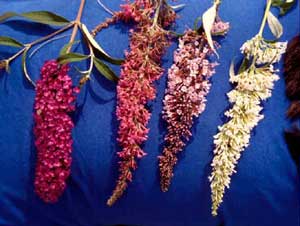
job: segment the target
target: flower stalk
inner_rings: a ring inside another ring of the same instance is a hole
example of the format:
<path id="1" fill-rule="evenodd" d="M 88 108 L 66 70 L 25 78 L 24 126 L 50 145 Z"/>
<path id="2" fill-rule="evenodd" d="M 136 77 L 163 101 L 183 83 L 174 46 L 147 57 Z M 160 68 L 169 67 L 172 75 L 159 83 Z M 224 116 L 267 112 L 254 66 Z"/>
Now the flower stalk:
<path id="1" fill-rule="evenodd" d="M 258 34 L 258 36 L 262 37 L 265 26 L 267 22 L 268 15 L 270 11 L 272 3 L 272 0 L 267 0 L 267 4 L 264 15 L 260 28 Z"/>
<path id="2" fill-rule="evenodd" d="M 81 0 L 81 3 L 78 11 L 77 16 L 74 22 L 74 25 L 72 33 L 70 39 L 69 43 L 73 43 L 75 39 L 76 35 L 78 31 L 78 27 L 79 27 L 81 23 L 81 19 L 85 3 L 85 0 Z M 66 53 L 69 53 L 71 49 L 72 45 L 70 45 L 67 50 Z"/>

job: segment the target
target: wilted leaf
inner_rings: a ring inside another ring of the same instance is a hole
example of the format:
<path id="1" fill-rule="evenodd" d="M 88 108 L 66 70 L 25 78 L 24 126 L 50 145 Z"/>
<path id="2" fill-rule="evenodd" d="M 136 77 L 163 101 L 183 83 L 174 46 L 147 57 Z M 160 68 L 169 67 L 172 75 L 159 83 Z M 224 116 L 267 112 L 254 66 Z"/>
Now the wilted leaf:
<path id="1" fill-rule="evenodd" d="M 86 24 L 81 24 L 81 26 L 80 26 L 83 33 L 87 39 L 94 49 L 95 51 L 95 55 L 96 55 L 113 64 L 119 65 L 123 63 L 123 60 L 121 59 L 117 59 L 112 57 L 104 51 L 102 47 L 97 43 L 90 33 L 85 25 Z"/>
<path id="2" fill-rule="evenodd" d="M 3 69 L 5 69 L 8 74 L 9 72 L 9 64 L 8 60 L 1 60 L 0 63 L 0 70 Z"/>
<path id="3" fill-rule="evenodd" d="M 186 4 L 177 4 L 179 5 L 170 6 L 173 10 L 177 11 L 183 9 L 184 8 Z"/>
<path id="4" fill-rule="evenodd" d="M 16 40 L 12 38 L 5 36 L 0 36 L 0 45 L 10 46 L 15 47 L 23 47 L 23 44 Z"/>
<path id="5" fill-rule="evenodd" d="M 271 11 L 268 14 L 267 20 L 271 31 L 277 40 L 278 39 L 279 39 L 283 33 L 283 28 L 281 24 L 277 18 L 277 17 L 273 15 Z"/>
<path id="6" fill-rule="evenodd" d="M 90 56 L 78 53 L 68 53 L 63 55 L 62 55 L 57 59 L 60 64 L 64 64 L 72 62 L 78 62 L 86 59 L 90 57 Z"/>
<path id="7" fill-rule="evenodd" d="M 115 73 L 111 70 L 109 66 L 108 66 L 100 60 L 96 58 L 94 58 L 94 64 L 97 70 L 104 76 L 108 79 L 112 81 L 118 82 L 118 78 Z"/>
<path id="8" fill-rule="evenodd" d="M 235 72 L 234 67 L 235 67 L 234 60 L 232 60 L 230 67 L 229 73 L 230 77 L 234 77 L 235 76 Z"/>
<path id="9" fill-rule="evenodd" d="M 272 6 L 277 7 L 280 9 L 280 15 L 284 15 L 293 7 L 296 2 L 296 0 L 273 0 L 272 2 Z"/>
<path id="10" fill-rule="evenodd" d="M 9 75 L 10 71 L 10 66 L 8 62 L 5 66 L 5 70 Z"/>
<path id="11" fill-rule="evenodd" d="M 212 41 L 211 31 L 217 15 L 217 5 L 215 4 L 205 12 L 202 17 L 203 25 L 204 30 L 208 41 L 208 43 L 212 50 L 218 55 L 214 47 L 213 40 Z"/>
<path id="12" fill-rule="evenodd" d="M 12 12 L 8 12 L 0 16 L 0 22 L 2 22 L 10 18 L 18 16 L 21 17 L 25 18 L 31 21 L 40 23 L 44 24 L 61 26 L 65 25 L 71 22 L 67 20 L 67 19 L 63 17 L 48 11 L 31 11 L 33 12 L 28 12 L 20 14 Z"/>
<path id="13" fill-rule="evenodd" d="M 26 49 L 23 54 L 22 57 L 22 66 L 23 72 L 26 78 L 35 88 L 36 85 L 35 84 L 29 75 L 27 69 L 26 61 L 27 55 L 27 53 L 29 49 Z"/>

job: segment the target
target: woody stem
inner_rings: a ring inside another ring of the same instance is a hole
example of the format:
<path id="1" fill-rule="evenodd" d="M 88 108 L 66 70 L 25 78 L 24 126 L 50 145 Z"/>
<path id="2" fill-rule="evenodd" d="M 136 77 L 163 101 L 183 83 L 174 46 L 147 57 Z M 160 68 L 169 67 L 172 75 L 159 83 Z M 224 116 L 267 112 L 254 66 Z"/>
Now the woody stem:
<path id="1" fill-rule="evenodd" d="M 76 35 L 78 31 L 78 26 L 79 26 L 81 22 L 82 12 L 83 14 L 83 9 L 85 4 L 85 0 L 81 0 L 81 2 L 77 15 L 73 29 L 69 43 L 73 43 L 75 39 Z M 66 52 L 67 53 L 69 53 L 71 49 L 71 45 L 70 45 Z"/>

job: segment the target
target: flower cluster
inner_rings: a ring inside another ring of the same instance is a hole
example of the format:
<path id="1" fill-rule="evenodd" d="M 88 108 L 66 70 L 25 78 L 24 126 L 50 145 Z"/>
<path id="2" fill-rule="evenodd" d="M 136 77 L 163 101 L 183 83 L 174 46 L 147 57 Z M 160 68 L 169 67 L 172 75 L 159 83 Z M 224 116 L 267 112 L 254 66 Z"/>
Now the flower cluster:
<path id="1" fill-rule="evenodd" d="M 132 2 L 127 0 L 126 4 L 121 4 L 121 11 L 115 12 L 111 18 L 107 18 L 104 22 L 102 22 L 98 25 L 92 30 L 92 36 L 96 36 L 98 32 L 112 24 L 113 24 L 119 21 L 122 21 L 126 23 L 133 21 L 133 22 L 142 24 L 150 18 L 151 18 L 154 12 L 155 8 L 160 7 L 160 11 L 158 17 L 158 23 L 164 28 L 169 26 L 173 23 L 176 18 L 176 14 L 172 8 L 168 4 L 162 3 L 158 0 L 136 0 Z"/>
<path id="2" fill-rule="evenodd" d="M 115 13 L 119 20 L 121 20 L 125 22 L 133 21 L 137 23 L 142 22 L 143 22 L 145 18 L 151 16 L 151 14 L 153 14 L 155 9 L 159 7 L 159 15 L 158 19 L 159 24 L 163 27 L 166 27 L 172 24 L 176 18 L 176 14 L 172 8 L 167 4 L 159 0 L 136 0 L 131 3 L 129 1 L 125 4 L 121 5 L 121 11 Z"/>
<path id="3" fill-rule="evenodd" d="M 119 12 L 117 12 L 117 17 L 118 15 L 119 19 L 125 22 L 128 22 L 132 20 L 137 23 L 143 20 L 143 18 L 147 15 L 151 15 L 151 13 L 153 13 L 154 8 L 153 1 L 147 0 L 136 0 L 132 3 L 129 3 L 121 5 L 121 9 L 123 9 Z"/>
<path id="4" fill-rule="evenodd" d="M 280 59 L 286 48 L 286 43 L 284 42 L 268 42 L 263 39 L 258 35 L 244 43 L 242 47 L 241 46 L 241 51 L 246 55 L 244 56 L 248 58 L 246 59 L 251 59 L 254 55 L 257 57 L 256 62 L 256 64 L 266 64 L 273 60 L 274 62 L 278 62 Z M 257 49 L 256 53 L 252 51 L 253 49 Z"/>
<path id="5" fill-rule="evenodd" d="M 95 27 L 91 32 L 93 36 L 96 36 L 102 29 L 106 28 L 110 25 L 120 21 L 127 23 L 132 21 L 137 23 L 141 22 L 145 19 L 150 17 L 152 13 L 153 15 L 154 6 L 153 2 L 150 0 L 136 0 L 131 3 L 131 2 L 127 0 L 126 4 L 123 4 L 119 7 L 121 7 L 121 11 L 115 12 L 111 18 L 106 18 L 106 20 Z"/>
<path id="6" fill-rule="evenodd" d="M 270 44 L 263 40 L 261 36 L 256 36 L 251 40 L 246 42 L 241 49 L 246 59 L 251 62 L 253 60 L 249 67 L 236 75 L 230 74 L 230 81 L 236 85 L 235 89 L 228 93 L 229 101 L 233 107 L 224 114 L 231 119 L 223 125 L 218 127 L 219 133 L 213 137 L 215 146 L 214 153 L 215 155 L 211 165 L 213 169 L 210 178 L 211 184 L 212 214 L 217 216 L 217 211 L 223 199 L 225 188 L 229 188 L 231 176 L 235 172 L 235 167 L 242 153 L 249 144 L 252 131 L 259 121 L 263 119 L 261 102 L 269 98 L 275 82 L 279 77 L 272 66 L 279 61 L 286 48 L 286 43 L 281 42 Z"/>
<path id="7" fill-rule="evenodd" d="M 140 146 L 148 137 L 148 130 L 147 125 L 151 114 L 147 109 L 145 105 L 156 97 L 156 91 L 153 83 L 160 78 L 163 73 L 161 65 L 161 59 L 165 50 L 169 45 L 169 33 L 163 29 L 160 23 L 156 23 L 154 17 L 142 17 L 137 25 L 135 30 L 131 30 L 130 47 L 130 51 L 125 53 L 126 57 L 125 62 L 123 63 L 119 82 L 117 88 L 117 105 L 116 114 L 119 121 L 118 138 L 119 145 L 122 149 L 118 154 L 120 161 L 120 166 L 119 170 L 120 174 L 115 188 L 112 195 L 106 203 L 111 206 L 121 196 L 127 187 L 127 183 L 132 180 L 132 171 L 137 168 L 137 164 L 136 160 L 143 157 L 145 153 Z"/>
<path id="8" fill-rule="evenodd" d="M 211 30 L 212 35 L 216 36 L 217 35 L 226 35 L 230 27 L 229 22 L 223 22 L 219 16 L 217 16 L 215 21 Z"/>
<path id="9" fill-rule="evenodd" d="M 165 137 L 165 146 L 163 151 L 163 155 L 159 157 L 159 162 L 161 181 L 161 187 L 163 191 L 167 191 L 170 185 L 173 174 L 173 168 L 177 161 L 177 153 L 181 151 L 192 134 L 190 130 L 193 124 L 193 119 L 201 114 L 205 110 L 206 102 L 206 95 L 208 94 L 211 85 L 209 79 L 215 72 L 214 68 L 218 64 L 209 62 L 208 58 L 213 52 L 208 43 L 204 33 L 199 34 L 195 31 L 189 29 L 185 32 L 184 36 L 179 39 L 179 46 L 174 55 L 174 63 L 168 71 L 168 87 L 164 99 L 163 118 L 167 123 L 167 133 Z"/>
<path id="10" fill-rule="evenodd" d="M 35 190 L 39 197 L 46 202 L 56 202 L 66 187 L 66 181 L 70 173 L 72 145 L 72 137 L 71 133 L 74 126 L 69 114 L 75 110 L 74 102 L 75 100 L 75 95 L 80 90 L 72 87 L 72 81 L 68 74 L 69 65 L 59 65 L 56 61 L 52 60 L 45 63 L 41 70 L 41 78 L 37 83 L 34 111 L 35 128 L 34 126 L 35 144 L 37 151 L 37 158 L 35 178 Z"/>

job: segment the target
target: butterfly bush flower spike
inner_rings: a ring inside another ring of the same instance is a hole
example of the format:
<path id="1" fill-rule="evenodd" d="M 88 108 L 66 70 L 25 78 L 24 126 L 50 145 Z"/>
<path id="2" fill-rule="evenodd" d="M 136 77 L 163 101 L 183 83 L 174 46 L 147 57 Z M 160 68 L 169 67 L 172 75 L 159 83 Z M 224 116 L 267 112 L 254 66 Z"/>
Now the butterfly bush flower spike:
<path id="1" fill-rule="evenodd" d="M 75 103 L 75 94 L 79 92 L 78 88 L 73 88 L 71 79 L 68 74 L 69 65 L 59 65 L 56 61 L 52 60 L 45 63 L 41 70 L 41 78 L 37 83 L 34 110 L 34 116 L 35 124 L 34 128 L 35 144 L 37 151 L 37 159 L 34 185 L 37 195 L 46 202 L 55 203 L 66 188 L 66 181 L 70 174 L 72 146 L 73 141 L 71 132 L 74 125 L 69 114 L 75 110 L 74 101 Z"/>
<path id="2" fill-rule="evenodd" d="M 122 195 L 128 186 L 128 182 L 132 181 L 132 173 L 137 167 L 137 160 L 146 155 L 145 151 L 141 147 L 142 143 L 147 140 L 149 130 L 147 127 L 151 114 L 147 109 L 146 105 L 149 101 L 154 99 L 156 95 L 154 84 L 163 74 L 163 69 L 161 66 L 161 60 L 166 48 L 169 46 L 169 32 L 164 29 L 164 25 L 168 25 L 171 20 L 175 19 L 173 11 L 165 11 L 166 7 L 162 8 L 163 1 L 157 1 L 158 4 L 153 4 L 153 1 L 135 1 L 138 7 L 133 10 L 130 8 L 128 15 L 130 19 L 134 13 L 134 20 L 137 24 L 135 28 L 130 31 L 130 51 L 125 53 L 126 59 L 122 66 L 120 78 L 117 88 L 117 104 L 116 115 L 119 122 L 118 135 L 118 142 L 122 150 L 118 152 L 119 162 L 119 177 L 113 193 L 107 202 L 109 206 L 113 205 Z"/>
<path id="3" fill-rule="evenodd" d="M 279 78 L 278 71 L 275 67 L 285 52 L 287 44 L 286 42 L 269 42 L 262 37 L 262 32 L 243 44 L 241 51 L 244 56 L 244 60 L 237 75 L 231 69 L 230 78 L 230 82 L 236 86 L 227 95 L 232 107 L 224 114 L 228 117 L 228 121 L 223 125 L 218 127 L 219 132 L 214 137 L 214 143 L 215 147 L 213 160 L 211 164 L 212 168 L 212 172 L 209 178 L 211 184 L 212 214 L 217 215 L 218 208 L 223 201 L 223 197 L 225 192 L 225 188 L 229 188 L 232 174 L 236 173 L 236 166 L 241 156 L 241 154 L 249 145 L 252 131 L 264 117 L 262 113 L 262 102 L 271 97 L 274 84 Z"/>
<path id="4" fill-rule="evenodd" d="M 179 45 L 174 54 L 174 63 L 168 71 L 168 87 L 164 99 L 163 118 L 167 123 L 167 133 L 165 137 L 165 145 L 162 156 L 159 157 L 159 164 L 161 180 L 161 189 L 166 192 L 170 185 L 173 174 L 173 169 L 178 160 L 177 154 L 182 151 L 187 142 L 192 135 L 191 130 L 194 119 L 198 117 L 205 109 L 206 105 L 206 97 L 211 87 L 210 80 L 211 76 L 215 73 L 216 62 L 211 62 L 210 57 L 214 52 L 209 45 L 204 32 L 199 32 L 189 29 L 185 31 L 184 36 L 179 39 Z M 229 28 L 229 24 L 225 23 L 218 19 L 215 23 L 212 30 L 213 32 L 225 34 Z"/>

